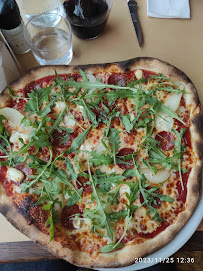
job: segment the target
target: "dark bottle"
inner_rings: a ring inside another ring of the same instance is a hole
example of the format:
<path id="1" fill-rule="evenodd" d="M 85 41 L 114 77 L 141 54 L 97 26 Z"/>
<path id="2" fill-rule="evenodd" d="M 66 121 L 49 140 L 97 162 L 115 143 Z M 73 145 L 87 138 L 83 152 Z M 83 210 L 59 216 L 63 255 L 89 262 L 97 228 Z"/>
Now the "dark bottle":
<path id="1" fill-rule="evenodd" d="M 67 18 L 70 23 L 72 27 L 73 33 L 78 37 L 82 39 L 92 39 L 98 37 L 103 30 L 105 25 L 108 18 L 110 7 L 105 0 L 66 0 L 63 4 L 66 14 Z"/>
<path id="2" fill-rule="evenodd" d="M 17 4 L 15 0 L 0 0 L 0 29 L 14 53 L 21 54 L 26 52 L 30 49 L 29 48 L 24 38 L 24 23 L 21 17 L 19 9 Z"/>

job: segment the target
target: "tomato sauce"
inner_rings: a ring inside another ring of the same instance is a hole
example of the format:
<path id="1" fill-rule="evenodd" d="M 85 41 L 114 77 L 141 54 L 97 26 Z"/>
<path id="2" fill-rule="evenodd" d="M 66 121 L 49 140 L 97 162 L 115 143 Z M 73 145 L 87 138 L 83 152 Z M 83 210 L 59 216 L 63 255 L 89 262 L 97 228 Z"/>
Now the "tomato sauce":
<path id="1" fill-rule="evenodd" d="M 130 71 L 130 72 L 125 73 L 125 79 L 126 77 L 128 81 L 129 80 L 131 82 L 136 79 L 134 71 Z"/>
<path id="2" fill-rule="evenodd" d="M 156 72 L 145 70 L 143 70 L 143 75 L 144 79 L 147 79 L 151 78 L 151 75 L 157 76 L 158 74 Z"/>
<path id="3" fill-rule="evenodd" d="M 180 201 L 184 203 L 186 202 L 187 194 L 187 184 L 190 173 L 191 170 L 190 169 L 187 173 L 183 173 L 182 176 L 182 181 L 184 189 L 182 189 L 181 181 L 177 181 L 176 186 L 176 190 L 177 188 L 178 194 L 177 201 Z M 179 180 L 179 173 L 177 173 L 178 178 Z"/>
<path id="4" fill-rule="evenodd" d="M 70 75 L 66 74 L 61 74 L 57 76 L 61 77 L 63 80 L 69 81 L 67 80 L 71 80 L 69 79 L 72 78 L 75 80 L 73 81 L 78 81 L 79 78 L 81 78 L 83 77 L 79 74 L 72 74 L 70 78 Z"/>
<path id="5" fill-rule="evenodd" d="M 14 99 L 12 103 L 12 106 L 9 106 L 15 109 L 20 111 L 25 109 L 26 101 L 27 100 L 19 99 Z"/>
<path id="6" fill-rule="evenodd" d="M 185 145 L 190 148 L 192 147 L 191 140 L 191 136 L 189 128 L 187 128 L 183 136 L 183 140 Z"/>
<path id="7" fill-rule="evenodd" d="M 166 228 L 171 224 L 167 223 L 162 222 L 161 225 L 162 226 L 160 226 L 154 231 L 150 233 L 137 233 L 136 237 L 137 236 L 138 237 L 142 237 L 147 239 L 152 238 L 153 238 L 160 233 L 166 229 Z"/>
<path id="8" fill-rule="evenodd" d="M 35 89 L 39 89 L 42 88 L 44 83 L 49 84 L 49 83 L 54 81 L 56 77 L 55 75 L 49 75 L 51 76 L 44 77 L 40 79 L 34 81 L 25 86 L 21 91 L 21 92 L 25 98 L 28 98 L 28 96 L 27 94 L 31 92 L 31 90 Z M 59 74 L 61 75 L 57 75 L 62 78 L 62 79 L 67 81 L 70 80 L 70 76 L 67 74 Z M 79 74 L 72 74 L 71 77 L 72 78 L 76 81 L 79 79 L 77 78 L 81 78 L 81 75 Z"/>

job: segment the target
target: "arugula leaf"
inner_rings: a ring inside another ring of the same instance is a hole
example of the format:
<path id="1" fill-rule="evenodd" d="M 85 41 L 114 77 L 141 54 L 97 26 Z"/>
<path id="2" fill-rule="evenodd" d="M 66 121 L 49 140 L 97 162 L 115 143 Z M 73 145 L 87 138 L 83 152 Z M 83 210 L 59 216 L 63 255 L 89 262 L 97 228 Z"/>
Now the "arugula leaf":
<path id="1" fill-rule="evenodd" d="M 50 239 L 50 243 L 53 239 L 55 234 L 55 227 L 56 213 L 54 209 L 55 201 L 51 201 L 42 207 L 44 208 L 42 209 L 49 211 L 50 215 L 48 219 L 47 220 L 45 225 L 48 227 L 49 225 Z"/>
<path id="2" fill-rule="evenodd" d="M 96 118 L 96 114 L 92 111 L 89 104 L 84 101 L 84 99 L 81 99 L 81 103 L 84 109 L 83 111 L 85 120 L 87 116 L 92 123 L 93 125 L 93 129 L 94 128 L 98 126 L 98 122 Z"/>
<path id="3" fill-rule="evenodd" d="M 70 207 L 77 203 L 80 199 L 82 195 L 83 190 L 82 186 L 78 191 L 78 193 L 76 193 L 73 191 L 70 192 L 69 190 L 69 194 L 71 194 L 69 199 L 67 201 L 66 206 L 69 207 Z M 80 198 L 78 195 L 79 192 Z"/>
<path id="4" fill-rule="evenodd" d="M 79 136 L 74 139 L 71 146 L 66 152 L 67 153 L 73 152 L 77 150 L 79 148 L 86 138 L 89 132 L 92 127 L 92 125 L 90 126 L 85 130 L 81 133 L 80 132 Z"/>
<path id="5" fill-rule="evenodd" d="M 5 119 L 7 118 L 2 115 L 0 115 L 0 134 L 3 134 L 5 130 L 5 127 L 2 121 L 3 120 L 7 120 Z"/>
<path id="6" fill-rule="evenodd" d="M 179 159 L 182 155 L 182 153 L 177 151 L 170 157 L 166 156 L 158 146 L 159 143 L 153 138 L 149 137 L 148 136 L 144 142 L 144 146 L 146 151 L 147 156 L 149 160 L 143 160 L 144 164 L 150 169 L 154 171 L 156 174 L 157 170 L 156 165 L 162 165 L 162 168 L 166 168 L 173 169 L 177 170 L 177 159 Z"/>
<path id="7" fill-rule="evenodd" d="M 121 114 L 120 118 L 121 116 L 121 120 L 123 125 L 128 133 L 131 133 L 129 132 L 133 129 L 133 125 L 131 121 L 130 120 L 130 116 L 128 115 L 124 115 L 122 116 Z"/>
<path id="8" fill-rule="evenodd" d="M 111 148 L 114 161 L 114 164 L 116 164 L 116 155 L 119 148 L 119 143 L 120 145 L 119 139 L 119 135 L 118 131 L 114 128 L 111 128 L 109 134 L 109 145 Z"/>
<path id="9" fill-rule="evenodd" d="M 105 205 L 105 204 L 101 199 L 98 192 L 96 187 L 94 178 L 91 173 L 89 161 L 89 158 L 88 161 L 88 167 L 89 181 L 91 186 L 93 190 L 93 196 L 97 203 L 97 206 L 95 210 L 93 210 L 94 215 L 94 219 L 92 220 L 93 226 L 97 228 L 99 224 L 100 229 L 101 228 L 105 228 L 107 232 L 107 236 L 112 240 L 113 240 L 113 228 L 110 220 L 109 215 L 106 210 Z M 92 218 L 91 212 L 92 211 L 87 209 L 86 208 L 85 213 L 88 217 Z"/>
<path id="10" fill-rule="evenodd" d="M 100 252 L 103 253 L 107 253 L 113 251 L 117 249 L 119 249 L 125 246 L 124 245 L 123 243 L 111 243 L 109 244 L 108 244 L 101 248 Z"/>
<path id="11" fill-rule="evenodd" d="M 99 192 L 104 193 L 109 192 L 111 190 L 112 186 L 112 184 L 116 184 L 123 181 L 125 178 L 125 177 L 121 175 L 117 175 L 113 173 L 109 175 L 105 174 L 99 170 L 96 170 L 95 174 L 94 175 L 95 184 L 97 187 L 99 191 Z"/>
<path id="12" fill-rule="evenodd" d="M 14 95 L 13 91 L 9 85 L 8 87 L 8 92 L 10 96 L 14 99 L 18 99 L 29 100 L 29 98 L 22 97 L 16 96 Z"/>
<path id="13" fill-rule="evenodd" d="M 172 110 L 171 109 L 170 107 L 165 105 L 161 103 L 160 102 L 161 107 L 160 105 L 159 112 L 161 112 L 166 113 L 169 117 L 177 119 L 179 121 L 185 125 L 186 125 L 184 121 Z"/>
<path id="14" fill-rule="evenodd" d="M 68 179 L 65 171 L 61 169 L 57 168 L 59 169 L 55 169 L 54 172 L 52 172 L 51 176 L 56 178 L 56 182 L 62 183 L 67 185 L 68 186 L 72 188 L 78 196 L 80 199 L 81 197 L 81 196 L 77 189 L 75 187 Z"/>
<path id="15" fill-rule="evenodd" d="M 105 154 L 102 152 L 97 153 L 96 151 L 95 151 L 91 153 L 90 163 L 91 161 L 94 165 L 95 166 L 106 165 L 110 165 L 112 162 L 112 158 L 109 154 Z"/>
<path id="16" fill-rule="evenodd" d="M 167 81 L 165 82 L 169 82 L 173 83 L 169 78 L 165 77 L 163 73 L 159 73 L 158 75 L 150 75 L 151 78 L 156 80 L 156 82 L 161 83 Z"/>
<path id="17" fill-rule="evenodd" d="M 121 219 L 125 219 L 128 214 L 128 210 L 122 210 L 120 211 L 111 213 L 110 215 L 110 219 L 114 222 L 116 222 L 120 220 Z"/>
<path id="18" fill-rule="evenodd" d="M 181 154 L 178 160 L 178 168 L 180 179 L 182 190 L 184 190 L 184 187 L 182 177 L 181 167 L 182 153 L 182 138 L 186 130 L 186 128 L 183 129 L 182 127 L 179 133 L 177 130 L 172 130 L 175 134 L 177 138 L 177 141 L 174 142 L 177 149 L 177 152 Z"/>
<path id="19" fill-rule="evenodd" d="M 26 104 L 25 111 L 26 112 L 30 112 L 34 113 L 40 110 L 41 107 L 43 102 L 44 101 L 48 103 L 48 95 L 50 94 L 53 87 L 54 86 L 50 86 L 50 87 L 39 89 L 35 89 L 30 92 L 32 93 L 28 93 L 28 97 L 31 98 Z"/>
<path id="20" fill-rule="evenodd" d="M 65 109 L 61 111 L 61 112 L 58 116 L 58 117 L 55 121 L 53 125 L 53 126 L 50 127 L 49 131 L 49 135 L 53 135 L 51 134 L 53 133 L 56 128 L 57 130 L 57 128 L 63 117 L 66 112 L 66 107 Z"/>
<path id="21" fill-rule="evenodd" d="M 43 165 L 43 167 L 41 163 L 39 163 L 40 159 L 36 159 L 34 160 L 36 167 L 34 167 L 34 164 L 30 165 L 30 167 L 38 169 L 38 173 L 37 171 L 36 176 L 34 174 L 33 179 L 33 180 L 27 183 L 22 183 L 21 185 L 22 189 L 23 187 L 22 192 L 25 192 L 36 183 L 42 178 L 44 174 L 47 175 L 46 178 L 50 176 L 50 171 L 49 173 L 48 169 L 51 164 L 53 155 L 52 148 L 50 147 L 49 146 L 50 158 L 48 162 L 49 163 L 42 161 Z M 29 175 L 28 177 L 30 178 L 31 177 L 32 179 L 32 176 Z M 29 164 L 28 165 L 29 167 Z"/>
<path id="22" fill-rule="evenodd" d="M 70 179 L 77 180 L 77 175 L 74 170 L 73 165 L 71 163 L 69 158 L 67 157 L 65 160 L 67 170 L 69 171 L 70 175 Z"/>
<path id="23" fill-rule="evenodd" d="M 128 214 L 127 218 L 126 219 L 124 230 L 122 236 L 120 238 L 117 243 L 112 243 L 108 244 L 103 247 L 102 248 L 100 251 L 101 253 L 105 253 L 118 249 L 122 248 L 125 245 L 121 243 L 121 242 L 125 235 L 127 231 L 128 225 L 130 222 L 132 218 L 133 217 Z"/>
<path id="24" fill-rule="evenodd" d="M 116 189 L 115 188 L 112 192 L 108 193 L 108 195 L 107 202 L 112 205 L 114 204 L 118 204 L 119 203 L 118 199 L 120 198 L 120 188 L 122 184 L 119 184 Z M 111 214 L 110 215 L 111 217 Z"/>

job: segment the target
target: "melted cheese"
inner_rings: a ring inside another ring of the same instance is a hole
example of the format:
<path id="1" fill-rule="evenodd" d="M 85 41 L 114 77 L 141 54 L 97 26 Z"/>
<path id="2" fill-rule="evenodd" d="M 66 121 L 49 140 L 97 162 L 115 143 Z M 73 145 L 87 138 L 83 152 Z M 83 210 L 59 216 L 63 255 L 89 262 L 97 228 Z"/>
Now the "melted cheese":
<path id="1" fill-rule="evenodd" d="M 177 190 L 174 184 L 175 174 L 167 169 L 158 171 L 156 175 L 149 168 L 139 168 L 140 171 L 152 185 L 162 183 L 161 190 L 163 194 L 175 198 L 174 202 L 165 202 L 155 207 L 167 223 L 172 223 L 174 219 L 174 210 L 180 207 L 181 203 L 176 200 L 177 196 Z M 96 257 L 100 248 L 110 241 L 108 237 L 105 229 L 98 229 L 98 232 L 105 237 L 101 237 L 91 231 L 91 222 L 86 218 L 80 218 L 76 216 L 72 218 L 74 227 L 73 231 L 66 231 L 67 236 L 75 236 L 75 241 L 78 243 L 82 250 Z M 106 124 L 100 127 L 91 129 L 87 137 L 81 145 L 75 157 L 70 156 L 69 158 L 72 164 L 76 174 L 87 171 L 87 155 L 91 155 L 92 151 L 107 153 L 107 151 L 101 142 L 106 128 Z M 153 214 L 147 214 L 147 207 L 142 205 L 140 194 L 133 204 L 140 207 L 134 211 L 132 220 L 130 221 L 126 235 L 128 237 L 135 232 L 142 233 L 152 233 L 162 224 L 152 219 Z M 116 128 L 119 133 L 119 150 L 123 148 L 129 148 L 139 152 L 136 156 L 136 160 L 140 165 L 147 154 L 140 147 L 140 143 L 146 135 L 145 128 L 137 128 L 135 134 L 130 134 L 125 131 L 121 121 L 112 121 L 111 128 Z M 69 109 L 74 118 L 77 120 L 78 124 L 70 116 L 66 115 L 59 125 L 71 128 L 75 130 L 78 125 L 82 126 L 85 129 L 90 126 L 90 122 L 88 118 L 84 120 L 83 106 L 75 105 L 70 105 Z M 126 210 L 126 206 L 129 202 L 128 196 L 131 192 L 128 184 L 129 178 L 125 179 L 126 184 L 120 185 L 118 203 L 111 205 L 107 205 L 106 210 L 109 212 L 118 212 L 122 210 Z M 157 98 L 180 115 L 187 109 L 179 107 L 182 94 L 176 94 L 166 95 L 160 91 Z M 153 138 L 158 131 L 170 131 L 174 126 L 174 120 L 163 113 L 155 118 L 155 133 L 152 134 Z M 134 109 L 135 99 L 124 100 L 126 99 L 120 99 L 117 104 L 117 108 L 121 113 L 130 115 L 130 119 L 132 122 L 136 114 Z M 93 172 L 97 169 L 107 174 L 115 173 L 119 175 L 123 174 L 125 170 L 121 168 L 116 164 L 111 164 L 110 166 L 102 165 L 95 169 L 90 165 Z M 99 78 L 106 83 L 111 72 L 120 71 L 116 64 L 108 73 L 102 72 L 97 74 L 96 77 L 89 72 L 86 77 L 93 83 Z M 13 168 L 9 168 L 7 174 L 8 179 L 19 183 L 23 180 L 24 174 L 19 170 Z M 95 209 L 98 203 L 92 200 L 91 194 L 85 196 L 77 203 L 87 209 Z M 29 141 L 29 135 L 22 133 L 18 130 L 11 133 L 10 142 L 14 144 L 19 144 L 19 138 L 22 138 L 25 143 Z M 114 224 L 115 230 L 114 242 L 121 237 L 125 224 L 125 219 Z M 64 207 L 70 197 L 67 193 L 60 193 L 53 198 L 62 202 Z M 57 102 L 53 109 L 55 113 L 59 113 L 63 111 L 65 107 L 64 102 Z M 142 89 L 147 93 L 157 82 L 151 81 L 141 85 Z M 143 78 L 143 71 L 139 69 L 134 72 L 137 79 Z M 38 183 L 34 188 L 30 188 L 29 192 L 32 193 L 38 189 L 42 189 L 42 184 Z M 57 161 L 56 165 L 60 168 L 64 169 L 65 165 L 64 161 Z M 188 157 L 185 153 L 182 165 L 188 166 Z M 10 117 L 9 121 L 14 121 L 19 126 L 23 116 L 18 115 L 19 117 L 17 122 Z M 110 192 L 114 192 L 118 185 L 114 184 Z M 61 209 L 59 205 L 55 205 L 55 210 L 60 212 Z M 18 185 L 14 190 L 18 193 L 21 191 Z M 136 176 L 129 181 L 134 182 L 138 181 Z M 137 85 L 133 88 L 136 93 L 139 86 Z M 75 180 L 70 180 L 72 184 L 76 186 Z M 70 173 L 67 171 L 67 178 L 70 178 Z M 107 196 L 103 196 L 103 200 L 107 200 Z M 62 185 L 61 190 L 63 191 L 65 185 Z M 91 89 L 88 94 L 95 90 Z M 71 91 L 75 89 L 68 89 Z"/>

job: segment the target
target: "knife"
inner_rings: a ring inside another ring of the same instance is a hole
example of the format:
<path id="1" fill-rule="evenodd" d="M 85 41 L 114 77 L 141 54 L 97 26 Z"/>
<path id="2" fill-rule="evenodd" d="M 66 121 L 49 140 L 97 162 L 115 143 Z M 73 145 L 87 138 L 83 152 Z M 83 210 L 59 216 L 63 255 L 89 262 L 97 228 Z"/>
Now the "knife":
<path id="1" fill-rule="evenodd" d="M 133 0 L 127 0 L 128 5 L 132 20 L 136 33 L 139 45 L 141 48 L 143 41 L 143 37 L 140 24 L 137 12 L 137 2 Z"/>

